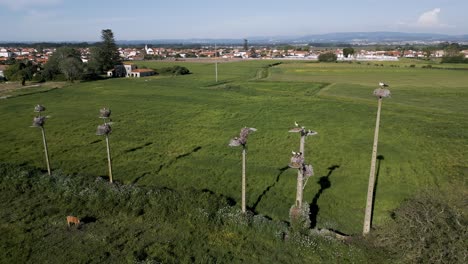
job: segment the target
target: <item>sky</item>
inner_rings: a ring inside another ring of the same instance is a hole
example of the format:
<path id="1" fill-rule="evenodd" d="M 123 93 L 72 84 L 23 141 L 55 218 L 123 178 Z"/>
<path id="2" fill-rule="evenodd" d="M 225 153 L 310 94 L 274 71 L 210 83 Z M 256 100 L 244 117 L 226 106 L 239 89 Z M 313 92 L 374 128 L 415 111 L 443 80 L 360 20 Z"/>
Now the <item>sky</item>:
<path id="1" fill-rule="evenodd" d="M 279 36 L 301 36 L 313 34 L 344 32 L 366 32 L 381 31 L 427 33 L 440 33 L 453 35 L 468 34 L 468 19 L 466 15 L 468 8 L 468 0 L 393 0 L 389 1 L 369 0 L 293 0 L 285 1 L 263 0 L 237 0 L 233 1 L 211 0 L 150 0 L 146 1 L 98 0 L 0 0 L 0 42 L 15 41 L 99 41 L 101 29 L 112 29 L 116 40 L 150 40 L 161 39 L 220 38 L 240 39 L 252 37 Z"/>

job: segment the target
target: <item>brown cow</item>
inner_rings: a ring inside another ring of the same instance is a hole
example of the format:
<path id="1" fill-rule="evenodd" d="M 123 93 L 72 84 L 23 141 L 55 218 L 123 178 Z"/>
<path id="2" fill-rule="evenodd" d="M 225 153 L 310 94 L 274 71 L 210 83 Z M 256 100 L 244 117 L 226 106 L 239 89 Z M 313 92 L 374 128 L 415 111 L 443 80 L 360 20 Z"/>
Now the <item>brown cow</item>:
<path id="1" fill-rule="evenodd" d="M 70 228 L 70 224 L 73 223 L 75 225 L 79 225 L 80 223 L 80 219 L 74 216 L 67 216 L 67 223 Z"/>

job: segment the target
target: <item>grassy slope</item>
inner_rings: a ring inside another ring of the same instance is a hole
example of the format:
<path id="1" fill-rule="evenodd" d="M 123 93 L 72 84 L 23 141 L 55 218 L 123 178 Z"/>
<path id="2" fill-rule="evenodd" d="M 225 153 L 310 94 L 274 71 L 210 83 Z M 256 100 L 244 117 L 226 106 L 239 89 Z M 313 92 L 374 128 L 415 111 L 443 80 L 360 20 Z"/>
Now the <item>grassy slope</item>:
<path id="1" fill-rule="evenodd" d="M 253 126 L 259 130 L 249 138 L 247 205 L 255 208 L 256 212 L 281 220 L 286 220 L 295 196 L 295 170 L 280 171 L 288 164 L 291 150 L 298 150 L 299 136 L 287 132 L 295 120 L 320 134 L 308 139 L 306 145 L 306 159 L 314 165 L 316 177 L 310 180 L 305 190 L 305 200 L 309 203 L 316 199 L 318 207 L 317 226 L 337 229 L 346 233 L 355 234 L 361 232 L 377 102 L 371 95 L 376 83 L 382 80 L 391 84 L 393 97 L 385 101 L 383 106 L 379 152 L 384 158 L 380 164 L 374 224 L 380 225 L 388 218 L 388 211 L 397 207 L 399 203 L 417 189 L 436 186 L 443 188 L 448 181 L 456 182 L 466 176 L 467 114 L 466 108 L 468 74 L 461 70 L 442 70 L 366 65 L 299 63 L 289 63 L 274 67 L 267 79 L 255 80 L 258 68 L 267 65 L 269 61 L 251 61 L 235 63 L 220 63 L 219 68 L 220 85 L 214 84 L 214 64 L 188 63 L 180 62 L 174 63 L 186 66 L 195 74 L 176 77 L 156 77 L 137 79 L 115 79 L 80 84 L 48 92 L 4 100 L 0 102 L 0 117 L 3 121 L 0 131 L 2 137 L 0 159 L 9 162 L 43 167 L 40 131 L 28 127 L 33 115 L 32 106 L 38 103 L 46 105 L 50 117 L 46 126 L 53 168 L 69 173 L 81 172 L 93 175 L 106 175 L 105 142 L 93 133 L 100 121 L 97 117 L 99 107 L 109 106 L 113 112 L 114 131 L 111 137 L 111 145 L 114 158 L 114 178 L 128 184 L 136 179 L 140 185 L 165 186 L 176 189 L 188 188 L 205 189 L 240 201 L 240 150 L 227 147 L 228 140 L 237 134 L 242 126 Z M 327 175 L 331 186 L 321 191 L 317 179 Z M 157 62 L 144 62 L 146 66 L 158 68 L 169 63 Z M 340 166 L 330 173 L 329 166 Z"/>
<path id="2" fill-rule="evenodd" d="M 0 263 L 147 263 L 268 263 L 371 262 L 367 253 L 361 248 L 316 236 L 297 236 L 290 234 L 286 242 L 282 241 L 287 228 L 284 223 L 270 221 L 260 216 L 244 216 L 239 209 L 228 206 L 229 202 L 224 196 L 193 190 L 176 191 L 171 189 L 154 187 L 142 188 L 137 186 L 116 184 L 112 185 L 100 178 L 95 179 L 82 174 L 66 175 L 56 173 L 51 177 L 33 170 L 0 164 L 0 203 L 10 205 L 0 207 Z M 79 227 L 66 225 L 65 216 L 70 214 L 80 216 L 82 223 Z"/>

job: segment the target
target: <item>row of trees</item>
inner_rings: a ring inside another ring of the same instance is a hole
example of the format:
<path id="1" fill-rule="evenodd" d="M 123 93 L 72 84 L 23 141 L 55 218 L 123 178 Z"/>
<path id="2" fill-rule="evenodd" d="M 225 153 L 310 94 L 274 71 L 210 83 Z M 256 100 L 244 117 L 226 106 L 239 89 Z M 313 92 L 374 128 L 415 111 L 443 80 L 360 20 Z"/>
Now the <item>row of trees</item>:
<path id="1" fill-rule="evenodd" d="M 117 47 L 112 30 L 108 29 L 104 29 L 101 33 L 101 41 L 95 46 L 91 48 L 91 55 L 88 63 L 83 63 L 81 57 L 80 51 L 74 47 L 66 46 L 59 47 L 50 57 L 47 63 L 43 65 L 34 65 L 31 61 L 23 62 L 16 62 L 5 71 L 5 76 L 8 80 L 15 81 L 22 81 L 23 85 L 26 80 L 31 81 L 65 80 L 71 82 L 82 79 L 92 79 L 96 78 L 101 74 L 117 65 L 121 63 Z"/>

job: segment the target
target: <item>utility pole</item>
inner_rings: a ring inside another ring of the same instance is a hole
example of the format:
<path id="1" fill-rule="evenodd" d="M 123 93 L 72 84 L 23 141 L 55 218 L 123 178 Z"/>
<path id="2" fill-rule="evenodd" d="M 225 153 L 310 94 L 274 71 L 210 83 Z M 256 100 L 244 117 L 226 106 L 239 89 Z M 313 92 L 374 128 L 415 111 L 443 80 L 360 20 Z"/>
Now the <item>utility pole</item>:
<path id="1" fill-rule="evenodd" d="M 296 203 L 295 203 L 297 208 L 301 208 L 303 200 L 303 190 L 305 185 L 304 178 L 307 166 L 312 166 L 304 164 L 305 156 L 305 140 L 307 136 L 317 135 L 318 133 L 314 131 L 308 130 L 300 126 L 295 121 L 295 127 L 289 130 L 289 132 L 298 133 L 301 135 L 300 142 L 299 153 L 293 152 L 293 156 L 291 159 L 290 167 L 298 169 L 297 180 Z"/>
<path id="2" fill-rule="evenodd" d="M 36 105 L 33 111 L 39 113 L 39 115 L 35 117 L 34 116 L 32 127 L 38 127 L 41 129 L 43 141 L 44 149 L 45 156 L 48 173 L 49 176 L 51 176 L 51 169 L 49 159 L 47 143 L 44 126 L 46 117 L 41 115 L 41 112 L 45 111 L 45 107 L 41 105 Z"/>
<path id="3" fill-rule="evenodd" d="M 109 135 L 112 131 L 110 124 L 107 121 L 108 117 L 110 119 L 111 110 L 106 108 L 102 108 L 101 110 L 100 108 L 100 117 L 98 118 L 104 119 L 104 124 L 97 127 L 97 131 L 96 134 L 99 135 L 105 135 L 106 137 L 106 144 L 108 163 L 109 179 L 110 183 L 113 183 L 112 166 L 110 148 L 109 139 Z"/>
<path id="4" fill-rule="evenodd" d="M 217 55 L 217 51 L 216 42 L 215 44 L 215 74 L 216 84 L 218 81 L 218 70 Z"/>
<path id="5" fill-rule="evenodd" d="M 238 146 L 242 146 L 242 181 L 241 185 L 242 191 L 242 207 L 241 209 L 243 213 L 246 213 L 246 148 L 248 135 L 253 132 L 258 131 L 256 130 L 258 129 L 245 127 L 241 129 L 240 136 L 238 137 L 234 137 L 234 138 L 230 140 L 229 146 L 234 147 Z"/>
<path id="6" fill-rule="evenodd" d="M 382 87 L 374 90 L 374 94 L 378 99 L 378 107 L 376 121 L 372 154 L 368 188 L 366 205 L 364 223 L 363 231 L 363 235 L 367 235 L 370 231 L 371 226 L 372 222 L 373 202 L 374 198 L 375 178 L 376 159 L 377 155 L 378 137 L 379 133 L 380 117 L 382 102 L 382 98 L 390 96 L 390 92 L 388 89 L 384 89 L 384 87 L 388 87 L 388 85 L 381 82 L 378 84 Z"/>

